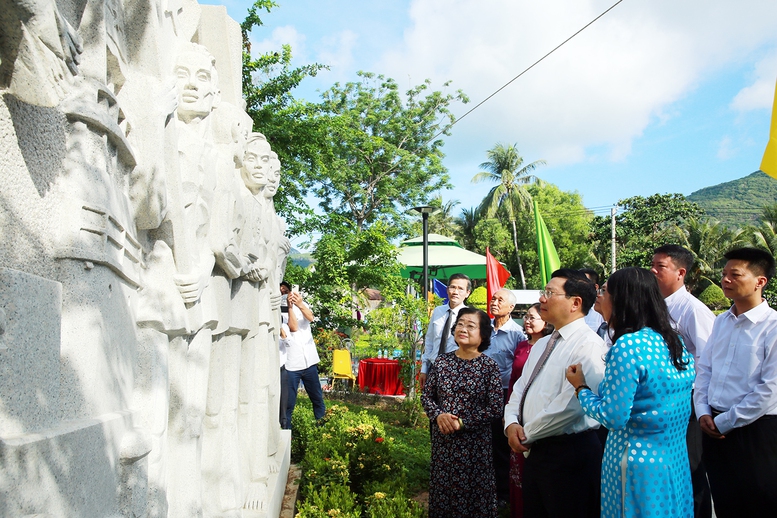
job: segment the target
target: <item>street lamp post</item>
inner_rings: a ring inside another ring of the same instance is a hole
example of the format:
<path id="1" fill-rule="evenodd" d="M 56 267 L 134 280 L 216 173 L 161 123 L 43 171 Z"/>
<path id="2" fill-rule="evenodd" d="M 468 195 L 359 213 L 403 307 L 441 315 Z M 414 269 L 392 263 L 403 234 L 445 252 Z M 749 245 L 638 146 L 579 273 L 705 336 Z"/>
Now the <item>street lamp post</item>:
<path id="1" fill-rule="evenodd" d="M 419 212 L 422 216 L 423 240 L 423 293 L 424 301 L 428 303 L 428 287 L 429 283 L 428 276 L 429 265 L 428 260 L 428 220 L 429 216 L 436 208 L 427 205 L 423 206 L 413 207 L 413 210 Z"/>

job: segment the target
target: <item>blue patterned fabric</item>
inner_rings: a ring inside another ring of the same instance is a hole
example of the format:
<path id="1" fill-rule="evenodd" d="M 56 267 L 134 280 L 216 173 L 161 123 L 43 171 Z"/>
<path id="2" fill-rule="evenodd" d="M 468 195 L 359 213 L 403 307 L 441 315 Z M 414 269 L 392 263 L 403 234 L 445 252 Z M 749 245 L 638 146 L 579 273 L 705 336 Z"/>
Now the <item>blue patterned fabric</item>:
<path id="1" fill-rule="evenodd" d="M 639 516 L 644 517 L 678 517 L 689 518 L 693 516 L 693 497 L 685 436 L 691 409 L 689 404 L 695 373 L 692 355 L 683 350 L 683 359 L 689 363 L 685 370 L 679 371 L 672 364 L 667 346 L 661 335 L 649 328 L 621 336 L 608 353 L 605 376 L 599 388 L 600 396 L 584 388 L 579 395 L 580 403 L 586 414 L 597 420 L 609 429 L 602 467 L 601 490 L 601 517 Z"/>

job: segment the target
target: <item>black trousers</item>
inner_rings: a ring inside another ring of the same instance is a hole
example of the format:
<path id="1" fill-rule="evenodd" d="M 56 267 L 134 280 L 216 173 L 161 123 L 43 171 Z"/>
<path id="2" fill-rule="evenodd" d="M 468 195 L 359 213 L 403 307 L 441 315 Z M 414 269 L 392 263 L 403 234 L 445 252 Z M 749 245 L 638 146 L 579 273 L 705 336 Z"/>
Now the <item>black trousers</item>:
<path id="1" fill-rule="evenodd" d="M 703 461 L 707 469 L 714 507 L 717 518 L 753 518 L 777 516 L 777 414 L 762 417 L 749 425 L 729 431 L 722 440 L 703 435 Z"/>
<path id="2" fill-rule="evenodd" d="M 702 437 L 703 433 L 696 417 L 693 403 L 691 400 L 691 414 L 687 429 L 686 438 L 691 476 L 694 506 L 694 514 L 695 518 L 711 518 L 712 514 L 712 506 L 710 490 L 707 478 L 706 468 L 702 459 Z"/>
<path id="3" fill-rule="evenodd" d="M 289 396 L 288 375 L 284 365 L 280 367 L 280 413 L 279 417 L 280 421 L 280 425 L 282 429 L 291 429 L 291 423 L 287 421 L 287 409 Z"/>
<path id="4" fill-rule="evenodd" d="M 598 518 L 600 514 L 600 486 L 602 451 L 601 443 L 594 429 L 576 434 L 552 437 L 538 440 L 532 445 L 524 466 L 523 492 L 524 504 L 524 518 Z"/>
<path id="5" fill-rule="evenodd" d="M 510 502 L 509 478 L 510 458 L 510 448 L 508 440 L 504 432 L 503 421 L 502 415 L 491 421 L 493 461 L 497 491 L 497 497 L 500 502 Z M 508 391 L 504 389 L 504 394 L 505 400 Z"/>

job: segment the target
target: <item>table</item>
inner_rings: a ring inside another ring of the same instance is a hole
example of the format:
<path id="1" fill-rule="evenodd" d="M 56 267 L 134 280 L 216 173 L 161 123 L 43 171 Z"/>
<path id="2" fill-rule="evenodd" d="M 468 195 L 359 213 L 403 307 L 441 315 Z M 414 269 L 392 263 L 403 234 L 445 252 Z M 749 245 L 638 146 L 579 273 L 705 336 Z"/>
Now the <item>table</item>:
<path id="1" fill-rule="evenodd" d="M 358 381 L 360 389 L 374 394 L 387 395 L 404 395 L 403 385 L 400 379 L 400 366 L 398 360 L 376 358 L 360 359 L 358 371 Z"/>

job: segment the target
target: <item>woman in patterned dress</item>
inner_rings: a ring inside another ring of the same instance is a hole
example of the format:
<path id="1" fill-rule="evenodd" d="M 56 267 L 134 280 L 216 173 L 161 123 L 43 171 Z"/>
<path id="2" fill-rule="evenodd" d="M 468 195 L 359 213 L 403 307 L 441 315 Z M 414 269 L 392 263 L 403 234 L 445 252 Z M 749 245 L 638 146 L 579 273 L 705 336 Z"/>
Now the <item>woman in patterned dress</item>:
<path id="1" fill-rule="evenodd" d="M 542 320 L 539 312 L 540 304 L 536 303 L 527 310 L 524 319 L 524 329 L 528 339 L 519 343 L 514 352 L 514 359 L 508 391 L 508 400 L 512 393 L 512 389 L 516 382 L 520 378 L 532 346 L 541 338 L 550 334 L 554 331 L 554 326 Z M 523 518 L 522 480 L 523 466 L 525 458 L 522 453 L 517 453 L 511 450 L 510 455 L 510 514 L 511 518 Z"/>
<path id="2" fill-rule="evenodd" d="M 453 330 L 458 349 L 438 357 L 430 370 L 421 398 L 426 413 L 430 420 L 432 450 L 430 475 L 429 518 L 459 516 L 492 518 L 497 516 L 497 500 L 493 466 L 490 421 L 501 414 L 503 397 L 499 368 L 495 361 L 481 353 L 489 347 L 492 329 L 490 319 L 485 312 L 472 308 L 461 308 Z"/>
<path id="3" fill-rule="evenodd" d="M 601 487 L 601 517 L 639 516 L 643 517 L 676 517 L 689 518 L 693 516 L 693 499 L 685 436 L 690 410 L 689 402 L 695 373 L 692 356 L 687 352 L 679 335 L 672 329 L 668 312 L 654 276 L 647 270 L 639 268 L 625 268 L 614 273 L 608 280 L 601 301 L 603 314 L 610 314 L 608 324 L 613 333 L 614 345 L 607 354 L 605 377 L 596 394 L 587 386 L 579 364 L 568 367 L 567 378 L 574 387 L 583 410 L 609 429 L 602 466 Z"/>

